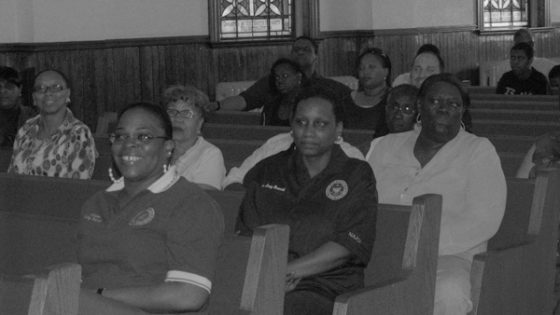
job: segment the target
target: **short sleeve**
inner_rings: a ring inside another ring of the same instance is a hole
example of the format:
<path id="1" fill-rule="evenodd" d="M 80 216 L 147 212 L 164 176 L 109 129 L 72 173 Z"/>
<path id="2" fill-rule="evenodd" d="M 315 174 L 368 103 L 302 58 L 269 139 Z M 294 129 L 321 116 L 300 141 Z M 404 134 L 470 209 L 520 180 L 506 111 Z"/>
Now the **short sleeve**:
<path id="1" fill-rule="evenodd" d="M 200 192 L 183 203 L 183 208 L 177 209 L 170 218 L 169 229 L 167 233 L 168 261 L 169 269 L 165 281 L 174 281 L 188 283 L 201 287 L 210 293 L 219 247 L 223 239 L 224 227 L 224 220 L 219 205 L 207 195 Z"/>
<path id="2" fill-rule="evenodd" d="M 350 178 L 355 178 L 352 184 L 349 188 L 348 201 L 340 210 L 337 221 L 336 232 L 332 240 L 348 249 L 360 263 L 366 265 L 370 259 L 375 238 L 377 206 L 377 196 L 373 172 L 367 163 L 363 162 L 358 167 L 354 167 Z"/>

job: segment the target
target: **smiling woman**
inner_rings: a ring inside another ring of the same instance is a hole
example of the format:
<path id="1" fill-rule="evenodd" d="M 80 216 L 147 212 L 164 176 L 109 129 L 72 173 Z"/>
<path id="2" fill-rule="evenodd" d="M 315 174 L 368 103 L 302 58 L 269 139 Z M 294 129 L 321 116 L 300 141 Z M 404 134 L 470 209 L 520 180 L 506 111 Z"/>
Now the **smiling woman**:
<path id="1" fill-rule="evenodd" d="M 224 229 L 223 217 L 218 205 L 196 185 L 184 180 L 169 164 L 174 146 L 171 121 L 164 108 L 148 103 L 136 103 L 128 106 L 120 112 L 115 132 L 111 137 L 113 160 L 122 177 L 106 190 L 96 194 L 83 205 L 79 236 L 79 260 L 82 265 L 83 275 L 82 289 L 85 296 L 96 293 L 106 298 L 151 312 L 171 313 L 197 310 L 203 307 L 211 291 L 215 260 Z M 86 300 L 80 303 L 80 314 L 94 314 Z"/>
<path id="2" fill-rule="evenodd" d="M 63 73 L 55 70 L 46 70 L 39 73 L 34 80 L 33 95 L 34 105 L 39 109 L 39 115 L 29 120 L 19 129 L 14 144 L 12 157 L 8 172 L 20 174 L 72 178 L 89 179 L 92 175 L 97 154 L 92 134 L 86 125 L 74 117 L 67 105 L 70 101 L 71 92 L 68 81 Z"/>

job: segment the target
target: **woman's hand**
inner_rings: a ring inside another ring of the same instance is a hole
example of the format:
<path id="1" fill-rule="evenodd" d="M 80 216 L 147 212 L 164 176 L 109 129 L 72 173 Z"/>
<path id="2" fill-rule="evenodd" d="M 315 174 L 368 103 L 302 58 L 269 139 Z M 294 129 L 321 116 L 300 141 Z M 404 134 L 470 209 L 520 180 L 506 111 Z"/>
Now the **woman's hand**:
<path id="1" fill-rule="evenodd" d="M 285 292 L 289 292 L 295 289 L 299 282 L 300 282 L 301 278 L 296 276 L 294 272 L 293 272 L 286 274 L 286 281 L 285 288 Z"/>

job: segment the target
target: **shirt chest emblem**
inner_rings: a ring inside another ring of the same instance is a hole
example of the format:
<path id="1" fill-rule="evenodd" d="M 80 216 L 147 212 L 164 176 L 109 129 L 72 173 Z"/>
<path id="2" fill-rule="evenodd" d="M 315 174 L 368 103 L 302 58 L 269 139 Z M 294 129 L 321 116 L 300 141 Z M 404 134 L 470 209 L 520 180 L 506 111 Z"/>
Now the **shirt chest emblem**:
<path id="1" fill-rule="evenodd" d="M 348 192 L 348 184 L 343 180 L 335 180 L 329 184 L 326 189 L 325 194 L 326 192 L 326 197 L 334 201 L 339 200 L 346 196 Z"/>
<path id="2" fill-rule="evenodd" d="M 155 216 L 155 211 L 154 209 L 150 207 L 150 208 L 143 210 L 138 213 L 130 220 L 128 224 L 131 226 L 142 226 L 147 224 L 151 222 Z"/>
<path id="3" fill-rule="evenodd" d="M 285 192 L 286 188 L 284 187 L 280 187 L 274 184 L 273 184 L 265 183 L 267 184 L 262 184 L 261 187 L 264 188 L 278 191 L 283 192 Z"/>

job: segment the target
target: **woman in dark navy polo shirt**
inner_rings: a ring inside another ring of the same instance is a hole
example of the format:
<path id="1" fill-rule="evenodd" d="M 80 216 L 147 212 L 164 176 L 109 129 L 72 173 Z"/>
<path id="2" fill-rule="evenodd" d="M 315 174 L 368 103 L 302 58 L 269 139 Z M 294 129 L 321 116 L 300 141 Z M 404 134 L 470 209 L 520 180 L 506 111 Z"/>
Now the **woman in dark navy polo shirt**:
<path id="1" fill-rule="evenodd" d="M 170 313 L 198 310 L 204 306 L 211 290 L 215 260 L 224 229 L 223 216 L 216 202 L 196 185 L 187 181 L 168 165 L 174 148 L 170 118 L 162 107 L 146 103 L 134 103 L 123 109 L 120 114 L 115 132 L 110 138 L 113 159 L 122 177 L 114 182 L 109 188 L 94 195 L 83 205 L 79 234 L 79 261 L 82 266 L 82 292 L 80 298 L 80 314 L 106 314 L 101 307 L 111 304 L 111 314 L 128 314 L 121 309 L 132 308 L 141 309 L 149 312 Z"/>
<path id="2" fill-rule="evenodd" d="M 244 180 L 247 192 L 241 207 L 237 223 L 239 233 L 250 234 L 254 228 L 260 225 L 272 223 L 288 224 L 290 228 L 290 238 L 284 314 L 331 314 L 335 297 L 340 294 L 363 287 L 363 270 L 369 261 L 374 240 L 377 200 L 373 172 L 367 163 L 347 157 L 335 142 L 341 140 L 343 109 L 329 91 L 315 87 L 304 91 L 299 95 L 293 111 L 291 122 L 294 144 L 288 149 L 262 161 L 249 171 Z"/>

